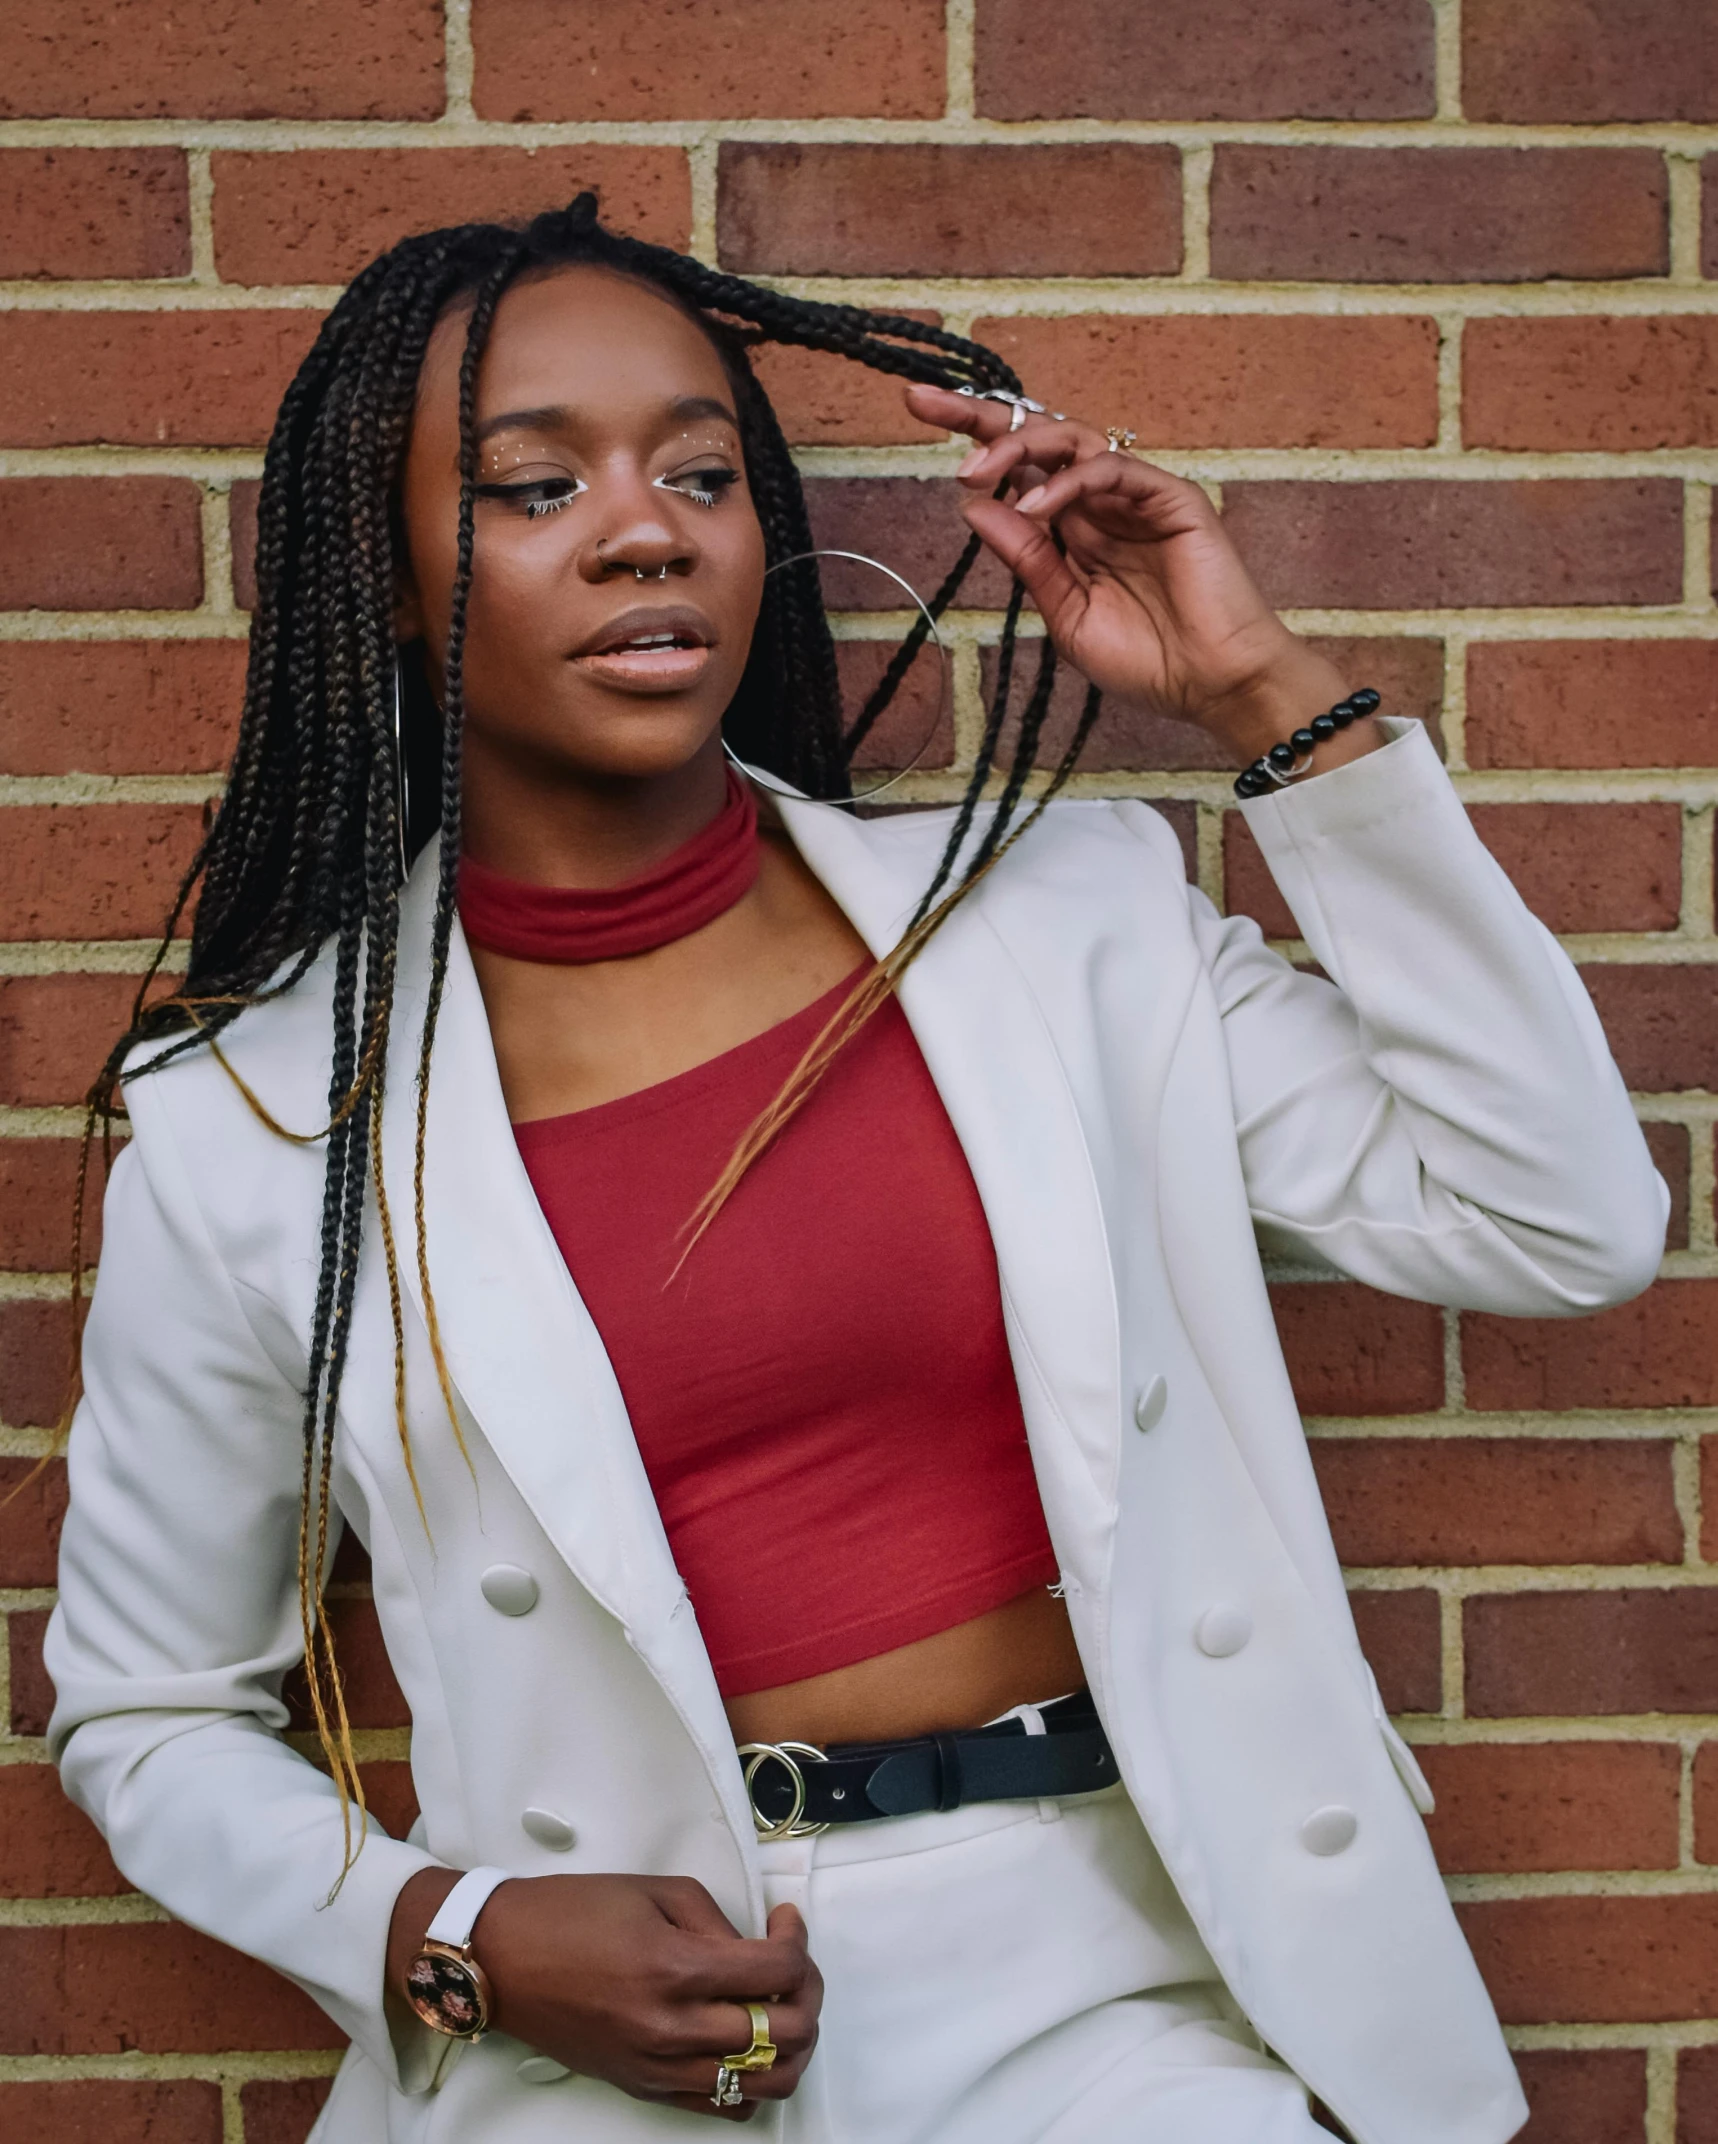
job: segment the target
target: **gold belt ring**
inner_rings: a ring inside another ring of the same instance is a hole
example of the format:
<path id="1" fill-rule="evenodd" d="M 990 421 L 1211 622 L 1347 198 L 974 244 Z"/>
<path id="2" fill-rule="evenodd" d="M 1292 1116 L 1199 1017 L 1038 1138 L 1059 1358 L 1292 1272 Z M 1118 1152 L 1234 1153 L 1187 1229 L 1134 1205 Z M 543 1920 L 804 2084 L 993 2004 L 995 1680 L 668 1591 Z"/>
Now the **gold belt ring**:
<path id="1" fill-rule="evenodd" d="M 767 2008 L 761 2003 L 749 2002 L 744 2005 L 749 2014 L 752 2030 L 751 2044 L 745 2051 L 720 2057 L 723 2067 L 732 2072 L 763 2071 L 774 2066 L 778 2051 L 770 2036 Z"/>
<path id="2" fill-rule="evenodd" d="M 1136 443 L 1137 433 L 1127 426 L 1108 426 L 1105 432 L 1109 452 L 1119 452 L 1129 449 Z"/>

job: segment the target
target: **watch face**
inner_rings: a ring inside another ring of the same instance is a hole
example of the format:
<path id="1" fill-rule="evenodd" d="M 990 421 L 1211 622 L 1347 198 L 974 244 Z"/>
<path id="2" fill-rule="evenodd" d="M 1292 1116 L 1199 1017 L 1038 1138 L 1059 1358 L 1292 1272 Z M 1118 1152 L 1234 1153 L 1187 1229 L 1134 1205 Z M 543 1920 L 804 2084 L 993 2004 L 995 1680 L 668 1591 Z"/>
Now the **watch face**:
<path id="1" fill-rule="evenodd" d="M 413 1958 L 406 1979 L 406 1992 L 413 2009 L 423 2021 L 437 2031 L 456 2037 L 469 2037 L 484 2029 L 484 2006 L 477 1979 L 470 1968 L 458 1959 L 424 1952 Z"/>

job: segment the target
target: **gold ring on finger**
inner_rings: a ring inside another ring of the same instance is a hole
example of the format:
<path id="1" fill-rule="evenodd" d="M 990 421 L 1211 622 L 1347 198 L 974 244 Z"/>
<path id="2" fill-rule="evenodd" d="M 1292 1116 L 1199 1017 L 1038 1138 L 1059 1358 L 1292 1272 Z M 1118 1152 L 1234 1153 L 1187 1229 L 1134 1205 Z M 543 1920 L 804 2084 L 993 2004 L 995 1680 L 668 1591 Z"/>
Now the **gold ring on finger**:
<path id="1" fill-rule="evenodd" d="M 751 2002 L 744 2005 L 749 2014 L 752 2030 L 751 2046 L 740 2053 L 721 2057 L 724 2068 L 736 2072 L 767 2070 L 775 2064 L 778 2051 L 770 2036 L 767 2008 L 761 2003 Z"/>
<path id="2" fill-rule="evenodd" d="M 1125 426 L 1108 426 L 1105 433 L 1109 452 L 1121 452 L 1132 448 L 1136 441 L 1137 435 L 1133 429 Z"/>

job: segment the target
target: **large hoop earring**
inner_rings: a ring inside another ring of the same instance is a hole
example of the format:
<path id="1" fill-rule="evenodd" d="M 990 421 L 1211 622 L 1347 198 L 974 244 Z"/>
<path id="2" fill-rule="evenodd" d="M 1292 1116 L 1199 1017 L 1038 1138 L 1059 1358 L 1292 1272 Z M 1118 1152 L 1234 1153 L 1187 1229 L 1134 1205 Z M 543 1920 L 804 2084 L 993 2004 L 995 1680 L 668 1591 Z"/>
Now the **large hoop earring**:
<path id="1" fill-rule="evenodd" d="M 884 574 L 906 593 L 923 618 L 929 638 L 934 642 L 941 662 L 942 684 L 936 713 L 926 737 L 912 761 L 860 796 L 824 800 L 853 806 L 869 803 L 916 770 L 950 700 L 950 655 L 929 606 L 907 580 L 894 569 L 866 555 L 840 549 L 814 549 L 779 560 L 766 570 L 764 578 L 792 566 L 824 558 L 842 559 L 865 564 Z M 804 793 L 789 785 L 778 783 L 742 762 L 722 737 L 722 749 L 729 761 L 749 779 L 769 792 L 789 799 L 804 800 Z"/>

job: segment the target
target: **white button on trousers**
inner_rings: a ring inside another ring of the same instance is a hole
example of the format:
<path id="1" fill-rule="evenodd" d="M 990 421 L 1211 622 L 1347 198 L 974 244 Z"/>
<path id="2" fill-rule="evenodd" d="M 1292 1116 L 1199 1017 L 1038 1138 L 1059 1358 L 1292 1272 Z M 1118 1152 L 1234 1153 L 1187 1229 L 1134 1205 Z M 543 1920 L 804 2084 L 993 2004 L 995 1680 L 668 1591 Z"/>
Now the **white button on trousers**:
<path id="1" fill-rule="evenodd" d="M 753 2120 L 750 2135 L 783 2144 L 1329 2144 L 1296 2078 L 1263 2054 L 1237 2014 L 1122 1788 L 1063 1801 L 1061 1822 L 1042 1822 L 1037 1804 L 988 1804 L 846 1828 L 762 1847 L 768 1904 L 797 1904 L 826 1983 L 821 2042 L 795 2098 Z"/>

